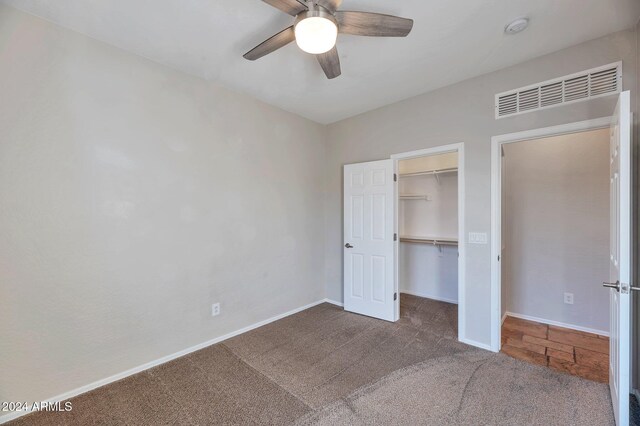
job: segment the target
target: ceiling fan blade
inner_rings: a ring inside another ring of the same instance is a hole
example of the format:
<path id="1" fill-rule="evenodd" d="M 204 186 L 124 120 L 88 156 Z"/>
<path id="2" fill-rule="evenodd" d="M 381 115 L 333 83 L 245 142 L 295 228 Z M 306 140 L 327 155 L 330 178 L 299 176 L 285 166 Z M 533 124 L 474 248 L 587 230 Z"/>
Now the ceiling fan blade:
<path id="1" fill-rule="evenodd" d="M 335 12 L 335 17 L 339 24 L 339 33 L 365 36 L 392 37 L 404 37 L 409 34 L 413 26 L 413 20 L 389 15 L 365 12 L 343 11 Z"/>
<path id="2" fill-rule="evenodd" d="M 301 2 L 297 0 L 264 0 L 262 1 L 290 15 L 295 16 L 307 9 L 306 5 Z"/>
<path id="3" fill-rule="evenodd" d="M 335 13 L 341 4 L 343 0 L 317 0 L 317 4 L 327 9 L 333 13 Z"/>
<path id="4" fill-rule="evenodd" d="M 341 75 L 341 70 L 339 57 L 336 46 L 329 51 L 325 53 L 316 55 L 318 60 L 328 79 L 332 79 L 337 77 Z"/>
<path id="5" fill-rule="evenodd" d="M 246 59 L 254 61 L 286 45 L 295 40 L 294 26 L 291 26 L 269 38 L 242 56 Z"/>

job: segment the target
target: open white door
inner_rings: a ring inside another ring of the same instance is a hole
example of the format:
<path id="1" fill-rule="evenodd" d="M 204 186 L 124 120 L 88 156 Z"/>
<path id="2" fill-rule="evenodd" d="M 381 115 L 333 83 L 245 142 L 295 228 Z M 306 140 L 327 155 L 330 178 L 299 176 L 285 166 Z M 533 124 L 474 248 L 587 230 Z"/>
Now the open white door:
<path id="1" fill-rule="evenodd" d="M 398 296 L 395 290 L 394 225 L 394 203 L 395 199 L 394 168 L 393 160 L 378 161 L 348 165 L 344 167 L 344 310 L 390 321 L 395 321 L 395 300 Z"/>
<path id="2" fill-rule="evenodd" d="M 618 426 L 629 425 L 630 359 L 630 283 L 631 247 L 630 243 L 631 231 L 631 144 L 630 101 L 629 91 L 620 94 L 617 106 L 611 122 L 610 157 L 610 233 L 611 237 L 610 248 L 610 273 L 609 282 L 603 284 L 610 289 L 610 388 L 616 423 Z"/>

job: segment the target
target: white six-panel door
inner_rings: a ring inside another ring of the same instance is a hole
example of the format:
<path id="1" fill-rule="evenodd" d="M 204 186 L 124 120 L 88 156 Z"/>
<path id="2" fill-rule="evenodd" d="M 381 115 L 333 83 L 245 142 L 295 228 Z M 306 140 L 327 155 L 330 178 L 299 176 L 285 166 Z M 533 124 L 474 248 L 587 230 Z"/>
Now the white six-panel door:
<path id="1" fill-rule="evenodd" d="M 616 423 L 620 426 L 629 424 L 630 360 L 629 354 L 630 346 L 630 273 L 631 251 L 630 239 L 631 235 L 631 144 L 630 99 L 628 91 L 620 94 L 616 109 L 612 118 L 610 146 L 610 233 L 611 237 L 610 250 L 610 272 L 609 283 L 604 284 L 609 287 L 610 309 L 610 388 Z"/>
<path id="2" fill-rule="evenodd" d="M 393 159 L 344 166 L 344 306 L 345 310 L 390 321 L 395 321 L 395 304 L 394 299 L 397 295 L 395 289 L 394 228 L 394 211 L 395 193 Z"/>

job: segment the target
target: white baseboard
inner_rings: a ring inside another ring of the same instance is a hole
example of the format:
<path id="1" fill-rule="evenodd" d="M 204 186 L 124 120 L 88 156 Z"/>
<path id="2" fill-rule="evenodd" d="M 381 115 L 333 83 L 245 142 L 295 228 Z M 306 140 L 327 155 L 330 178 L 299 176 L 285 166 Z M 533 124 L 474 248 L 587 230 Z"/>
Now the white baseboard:
<path id="1" fill-rule="evenodd" d="M 458 301 L 453 299 L 446 298 L 438 296 L 429 295 L 425 294 L 421 294 L 417 292 L 415 292 L 404 290 L 400 290 L 400 293 L 403 293 L 415 296 L 434 300 L 439 301 L 455 304 L 458 304 Z"/>
<path id="2" fill-rule="evenodd" d="M 609 333 L 605 331 L 565 323 L 536 317 L 527 315 L 519 314 L 511 312 L 506 312 L 505 315 L 526 320 L 537 322 L 544 324 L 557 326 L 574 330 L 581 331 L 608 337 Z"/>
<path id="3" fill-rule="evenodd" d="M 323 299 L 295 309 L 248 326 L 216 338 L 207 341 L 155 360 L 91 383 L 45 400 L 50 403 L 65 401 L 76 396 L 106 385 L 178 358 L 220 342 L 260 327 L 318 305 L 327 302 L 337 304 L 339 303 L 327 299 Z M 4 423 L 30 413 L 32 411 L 10 412 L 0 416 L 0 424 Z"/>
<path id="4" fill-rule="evenodd" d="M 508 312 L 505 311 L 505 312 L 502 317 L 501 321 L 501 325 L 505 323 L 504 322 L 507 316 L 508 316 Z"/>
<path id="5" fill-rule="evenodd" d="M 325 300 L 324 298 L 324 302 L 332 304 L 343 308 L 344 304 L 343 302 L 339 302 L 331 299 L 326 298 Z"/>
<path id="6" fill-rule="evenodd" d="M 477 341 L 465 338 L 460 339 L 459 337 L 459 341 L 466 344 L 480 348 L 485 350 L 492 351 L 491 345 L 482 343 Z"/>

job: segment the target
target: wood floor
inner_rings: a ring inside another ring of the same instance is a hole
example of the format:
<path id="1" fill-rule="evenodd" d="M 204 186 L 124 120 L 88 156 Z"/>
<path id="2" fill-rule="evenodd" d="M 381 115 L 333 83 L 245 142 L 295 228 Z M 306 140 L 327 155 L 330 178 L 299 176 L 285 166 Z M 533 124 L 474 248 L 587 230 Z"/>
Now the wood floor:
<path id="1" fill-rule="evenodd" d="M 604 383 L 608 383 L 609 377 L 608 369 L 609 359 L 609 338 L 603 336 L 535 322 L 508 316 L 505 320 L 502 327 L 502 352 L 512 357 L 532 363 L 549 367 L 553 369 L 587 379 Z"/>

